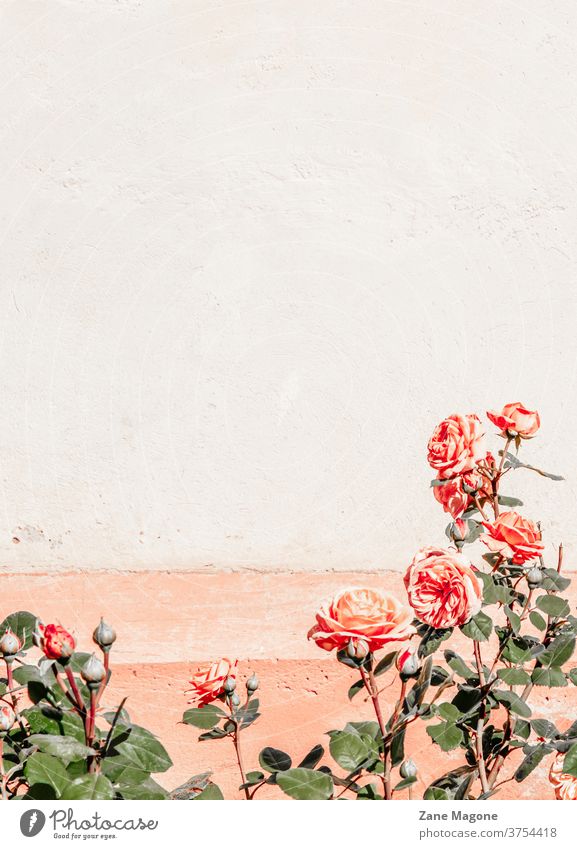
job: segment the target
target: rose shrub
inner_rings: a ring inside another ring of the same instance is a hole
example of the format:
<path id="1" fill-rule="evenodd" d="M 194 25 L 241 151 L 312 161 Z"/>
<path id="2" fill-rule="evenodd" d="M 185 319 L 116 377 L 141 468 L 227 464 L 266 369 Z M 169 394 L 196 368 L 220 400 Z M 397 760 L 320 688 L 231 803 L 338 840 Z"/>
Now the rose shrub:
<path id="1" fill-rule="evenodd" d="M 433 800 L 489 799 L 508 781 L 523 782 L 544 759 L 552 758 L 548 776 L 556 799 L 577 799 L 577 721 L 563 731 L 550 720 L 535 716 L 529 700 L 534 689 L 577 686 L 577 668 L 566 669 L 575 649 L 577 621 L 563 595 L 570 582 L 562 573 L 563 549 L 559 544 L 556 564 L 546 564 L 541 526 L 520 513 L 521 501 L 500 491 L 503 483 L 519 469 L 562 480 L 520 460 L 517 454 L 524 440 L 534 437 L 540 427 L 539 414 L 516 402 L 488 415 L 505 443 L 496 456 L 486 449 L 484 428 L 477 414 L 452 414 L 436 427 L 428 445 L 428 460 L 436 475 L 432 483 L 435 499 L 454 520 L 445 528 L 449 547 L 421 547 L 405 572 L 406 601 L 366 588 L 345 589 L 320 606 L 307 636 L 360 676 L 348 689 L 351 701 L 363 692 L 374 708 L 375 721 L 351 721 L 342 729 L 328 730 L 330 761 L 325 762 L 325 746 L 319 742 L 295 767 L 291 755 L 270 745 L 260 752 L 259 768 L 245 773 L 240 743 L 241 731 L 257 719 L 259 706 L 248 691 L 244 703 L 236 696 L 236 683 L 215 693 L 216 701 L 186 712 L 184 721 L 205 730 L 200 739 L 231 738 L 235 744 L 243 794 L 251 800 L 262 786 L 273 786 L 294 799 L 391 799 L 405 791 L 411 796 L 418 780 L 418 765 L 405 749 L 407 727 L 416 722 L 424 722 L 431 742 L 444 752 L 461 751 L 463 757 L 426 787 L 423 798 Z M 194 793 L 184 792 L 182 798 L 222 798 L 219 788 L 205 775 L 192 778 Z M 397 679 L 398 693 L 389 715 L 385 717 L 381 696 Z M 457 653 L 450 642 L 457 631 L 471 646 L 464 657 Z M 473 557 L 464 555 L 463 548 L 480 541 Z M 385 674 L 391 678 L 384 687 L 377 680 Z"/>

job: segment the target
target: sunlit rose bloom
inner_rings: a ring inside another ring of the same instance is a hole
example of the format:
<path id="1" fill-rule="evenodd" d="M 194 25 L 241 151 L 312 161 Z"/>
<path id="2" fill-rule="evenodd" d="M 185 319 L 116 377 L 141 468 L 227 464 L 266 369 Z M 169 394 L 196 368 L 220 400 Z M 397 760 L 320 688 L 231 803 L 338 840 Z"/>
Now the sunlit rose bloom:
<path id="1" fill-rule="evenodd" d="M 507 511 L 502 513 L 492 523 L 482 522 L 488 532 L 481 535 L 481 539 L 491 551 L 499 553 L 505 558 L 516 564 L 521 564 L 538 558 L 544 549 L 541 532 L 535 522 L 524 518 L 514 511 Z"/>
<path id="2" fill-rule="evenodd" d="M 373 651 L 391 643 L 404 642 L 415 633 L 410 609 L 400 603 L 396 597 L 388 593 L 381 593 L 373 589 L 354 588 L 341 591 L 328 603 L 322 605 L 316 615 L 316 623 L 309 631 L 308 638 L 313 640 L 322 648 L 328 651 L 343 649 L 352 644 L 353 647 L 359 643 L 368 645 L 369 651 Z"/>
<path id="3" fill-rule="evenodd" d="M 532 438 L 536 433 L 540 426 L 540 418 L 538 412 L 529 410 L 519 402 L 515 402 L 505 405 L 501 412 L 493 411 L 487 411 L 487 416 L 505 435 L 516 436 L 526 439 Z"/>
<path id="4" fill-rule="evenodd" d="M 465 415 L 453 414 L 441 422 L 436 428 L 428 443 L 428 461 L 432 468 L 436 470 L 439 478 L 451 478 L 462 473 L 472 471 L 478 462 L 485 457 L 484 438 L 484 432 L 479 418 L 473 414 Z"/>
<path id="5" fill-rule="evenodd" d="M 40 641 L 41 648 L 47 658 L 59 660 L 65 660 L 71 657 L 75 649 L 75 641 L 72 635 L 68 632 L 62 626 L 53 624 L 43 625 L 39 623 Z"/>
<path id="6" fill-rule="evenodd" d="M 224 684 L 228 677 L 236 679 L 235 667 L 238 661 L 231 661 L 225 657 L 199 667 L 190 681 L 191 688 L 188 692 L 193 693 L 190 701 L 200 707 L 216 700 L 224 691 Z"/>
<path id="7" fill-rule="evenodd" d="M 478 497 L 482 499 L 490 495 L 490 485 L 487 479 L 482 475 L 474 472 L 470 472 L 448 479 L 445 483 L 432 487 L 435 498 L 442 506 L 445 512 L 449 513 L 454 519 L 459 519 L 463 514 L 474 502 L 473 490 L 478 493 Z"/>
<path id="8" fill-rule="evenodd" d="M 563 771 L 564 754 L 559 753 L 555 758 L 551 766 L 549 774 L 549 780 L 554 789 L 556 800 L 577 800 L 577 778 Z"/>
<path id="9" fill-rule="evenodd" d="M 424 548 L 417 552 L 405 575 L 404 579 L 409 601 L 418 619 L 437 629 L 463 625 L 481 610 L 482 594 L 482 586 L 469 561 L 464 555 L 449 549 Z"/>

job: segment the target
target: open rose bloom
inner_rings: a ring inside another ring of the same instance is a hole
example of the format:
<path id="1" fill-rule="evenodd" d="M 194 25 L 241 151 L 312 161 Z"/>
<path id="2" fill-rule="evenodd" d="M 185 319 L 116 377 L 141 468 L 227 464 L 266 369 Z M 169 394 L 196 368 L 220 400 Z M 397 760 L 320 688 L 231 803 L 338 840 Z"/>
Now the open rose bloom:
<path id="1" fill-rule="evenodd" d="M 436 470 L 439 478 L 452 478 L 463 473 L 472 471 L 480 460 L 485 457 L 484 438 L 484 430 L 479 418 L 474 414 L 464 415 L 452 414 L 440 423 L 436 428 L 428 443 L 428 461 L 431 467 Z"/>
<path id="2" fill-rule="evenodd" d="M 410 604 L 419 620 L 437 629 L 442 629 L 463 625 L 481 610 L 482 598 L 482 586 L 467 558 L 461 554 L 449 549 L 424 548 L 417 552 L 405 575 L 404 580 Z"/>
<path id="3" fill-rule="evenodd" d="M 369 651 L 374 651 L 390 643 L 406 642 L 416 632 L 412 622 L 413 617 L 409 608 L 403 605 L 391 594 L 378 592 L 374 590 L 353 588 L 342 591 L 327 604 L 322 605 L 316 615 L 316 623 L 309 631 L 308 638 L 314 640 L 318 646 L 328 651 L 344 649 L 351 643 L 355 646 L 358 642 L 366 643 Z"/>
<path id="4" fill-rule="evenodd" d="M 231 661 L 227 658 L 222 658 L 198 668 L 190 681 L 191 687 L 189 691 L 192 695 L 190 702 L 201 707 L 214 701 L 223 693 L 225 681 L 230 677 L 236 679 L 235 669 L 238 661 Z"/>
<path id="5" fill-rule="evenodd" d="M 488 418 L 502 431 L 503 435 L 511 437 L 520 437 L 523 439 L 528 439 L 534 437 L 540 426 L 540 418 L 538 412 L 529 410 L 519 402 L 515 402 L 506 405 L 501 412 L 491 411 L 487 411 Z"/>
<path id="6" fill-rule="evenodd" d="M 481 535 L 481 539 L 492 552 L 496 552 L 516 564 L 523 564 L 529 561 L 537 559 L 543 552 L 542 535 L 537 525 L 532 521 L 521 516 L 513 510 L 501 513 L 493 522 L 482 522 L 487 532 Z"/>
<path id="7" fill-rule="evenodd" d="M 549 774 L 549 782 L 553 785 L 555 796 L 557 800 L 577 800 L 577 778 L 569 774 L 563 772 L 564 754 L 559 753 L 555 758 L 551 766 Z"/>

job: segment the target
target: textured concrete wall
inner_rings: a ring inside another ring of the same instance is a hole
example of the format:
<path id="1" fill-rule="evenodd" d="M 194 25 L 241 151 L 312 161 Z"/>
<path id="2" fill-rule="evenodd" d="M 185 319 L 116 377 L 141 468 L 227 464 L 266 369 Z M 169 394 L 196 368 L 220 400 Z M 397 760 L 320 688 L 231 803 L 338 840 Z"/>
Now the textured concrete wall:
<path id="1" fill-rule="evenodd" d="M 566 541 L 568 566 L 573 565 L 577 535 L 575 522 L 576 318 L 576 8 L 574 2 L 438 0 L 276 0 L 207 4 L 198 0 L 17 0 L 0 0 L 0 376 L 1 562 L 11 568 L 342 569 L 401 568 L 417 546 L 442 540 L 444 520 L 429 491 L 424 448 L 431 427 L 444 415 L 521 399 L 543 411 L 542 440 L 530 446 L 531 458 L 569 477 L 563 486 L 521 475 L 530 516 L 544 519 L 549 542 Z"/>

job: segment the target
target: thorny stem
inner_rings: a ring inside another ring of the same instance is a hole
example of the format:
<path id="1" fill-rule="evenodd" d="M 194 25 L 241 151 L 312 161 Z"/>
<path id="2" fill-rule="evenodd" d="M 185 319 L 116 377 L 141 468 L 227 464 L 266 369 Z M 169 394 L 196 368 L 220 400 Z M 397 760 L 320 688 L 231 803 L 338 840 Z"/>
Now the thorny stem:
<path id="1" fill-rule="evenodd" d="M 72 671 L 67 664 L 65 668 L 65 673 L 76 702 L 78 707 L 84 716 L 86 715 L 86 707 L 83 700 L 82 696 L 79 690 L 75 679 Z"/>
<path id="2" fill-rule="evenodd" d="M 480 709 L 476 732 L 476 757 L 482 789 L 484 794 L 489 792 L 489 787 L 483 750 L 483 737 L 485 713 L 485 704 L 484 699 Z M 483 690 L 485 686 L 485 679 L 479 643 L 478 641 L 474 641 L 474 652 L 480 686 Z"/>
<path id="3" fill-rule="evenodd" d="M 367 671 L 361 665 L 360 670 L 362 679 L 371 699 L 375 712 L 383 740 L 383 761 L 384 773 L 382 779 L 385 799 L 389 800 L 392 799 L 389 750 L 386 740 L 388 736 L 385 722 L 382 713 L 378 694 L 378 690 L 373 672 Z"/>

